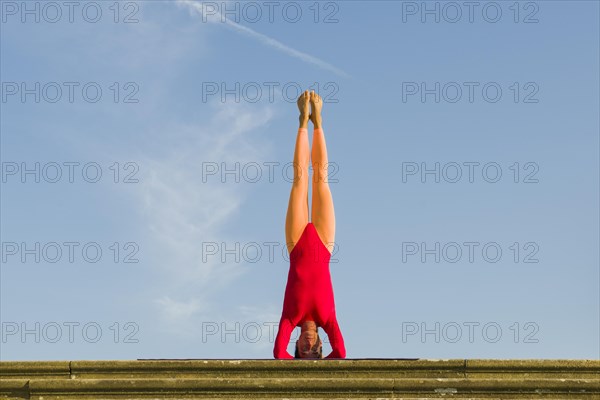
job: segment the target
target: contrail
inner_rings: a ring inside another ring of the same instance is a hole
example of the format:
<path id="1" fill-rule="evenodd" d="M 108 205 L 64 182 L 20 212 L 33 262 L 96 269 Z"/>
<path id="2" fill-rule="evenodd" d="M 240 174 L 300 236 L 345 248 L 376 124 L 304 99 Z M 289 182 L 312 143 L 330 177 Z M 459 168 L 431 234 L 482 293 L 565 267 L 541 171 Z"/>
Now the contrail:
<path id="1" fill-rule="evenodd" d="M 212 22 L 221 22 L 239 32 L 255 38 L 265 44 L 275 48 L 291 56 L 308 63 L 313 64 L 323 69 L 331 71 L 345 78 L 352 78 L 349 74 L 342 70 L 324 61 L 310 55 L 294 49 L 268 36 L 255 31 L 228 19 L 222 16 L 221 13 L 211 8 L 216 14 L 206 15 L 206 20 Z M 187 6 L 204 16 L 204 4 L 191 0 L 178 0 L 178 2 Z"/>

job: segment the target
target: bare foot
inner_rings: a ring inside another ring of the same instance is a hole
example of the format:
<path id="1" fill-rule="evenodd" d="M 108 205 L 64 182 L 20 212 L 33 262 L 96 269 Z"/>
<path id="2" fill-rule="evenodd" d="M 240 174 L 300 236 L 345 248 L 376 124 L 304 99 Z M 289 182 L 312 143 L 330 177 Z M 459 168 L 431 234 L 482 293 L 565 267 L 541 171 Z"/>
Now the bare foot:
<path id="1" fill-rule="evenodd" d="M 298 108 L 300 112 L 300 118 L 303 119 L 308 119 L 310 114 L 310 95 L 308 90 L 304 91 L 299 97 L 297 101 Z"/>
<path id="2" fill-rule="evenodd" d="M 321 128 L 321 123 L 322 121 L 321 116 L 321 112 L 323 104 L 322 99 L 314 90 L 310 92 L 310 100 L 311 110 L 310 119 L 313 123 L 315 129 Z"/>

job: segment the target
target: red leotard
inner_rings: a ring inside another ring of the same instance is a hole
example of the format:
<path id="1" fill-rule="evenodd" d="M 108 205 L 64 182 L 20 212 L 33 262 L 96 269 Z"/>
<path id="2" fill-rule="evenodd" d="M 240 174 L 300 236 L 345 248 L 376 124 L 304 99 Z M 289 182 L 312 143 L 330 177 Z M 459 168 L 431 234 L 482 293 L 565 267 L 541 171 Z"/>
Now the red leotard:
<path id="1" fill-rule="evenodd" d="M 306 321 L 313 321 L 326 332 L 333 350 L 326 358 L 346 358 L 346 353 L 343 338 L 337 322 L 331 277 L 329 269 L 330 253 L 321 240 L 312 222 L 308 222 L 303 231 L 300 238 L 293 248 L 290 254 L 290 268 L 284 298 L 282 315 L 274 347 L 274 358 L 295 358 L 286 351 L 293 329 Z"/>

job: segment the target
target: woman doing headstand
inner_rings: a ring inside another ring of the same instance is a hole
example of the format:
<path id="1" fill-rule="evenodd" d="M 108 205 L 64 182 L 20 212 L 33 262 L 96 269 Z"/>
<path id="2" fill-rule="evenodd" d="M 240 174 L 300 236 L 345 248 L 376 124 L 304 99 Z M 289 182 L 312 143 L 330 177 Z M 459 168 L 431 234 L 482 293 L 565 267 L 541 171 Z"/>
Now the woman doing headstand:
<path id="1" fill-rule="evenodd" d="M 333 351 L 325 358 L 346 358 L 346 353 L 343 338 L 337 321 L 329 263 L 334 244 L 335 228 L 335 217 L 332 197 L 327 178 L 327 166 L 328 160 L 324 133 L 322 127 L 321 111 L 323 102 L 319 95 L 307 90 L 299 97 L 297 102 L 300 113 L 300 124 L 297 135 L 294 154 L 294 179 L 291 190 L 285 224 L 286 243 L 290 257 L 290 266 L 284 298 L 282 314 L 273 352 L 275 358 L 294 358 L 286 350 L 293 329 L 298 325 L 301 329 L 301 334 L 296 343 L 295 358 L 322 358 L 322 344 L 317 329 L 321 326 L 327 334 Z M 308 171 L 309 161 L 312 161 L 313 173 L 313 181 L 311 222 L 309 222 L 308 203 L 308 192 L 309 180 Z M 314 125 L 312 151 L 309 151 L 308 126 L 309 119 Z"/>

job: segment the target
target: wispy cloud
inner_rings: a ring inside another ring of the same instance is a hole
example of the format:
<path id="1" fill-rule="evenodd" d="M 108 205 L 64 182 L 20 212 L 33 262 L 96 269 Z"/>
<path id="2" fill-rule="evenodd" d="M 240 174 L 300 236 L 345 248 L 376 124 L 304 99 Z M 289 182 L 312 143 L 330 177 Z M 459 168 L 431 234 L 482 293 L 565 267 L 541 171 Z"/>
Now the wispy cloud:
<path id="1" fill-rule="evenodd" d="M 309 54 L 299 51 L 284 44 L 279 41 L 233 21 L 225 17 L 217 10 L 211 9 L 209 13 L 206 13 L 207 4 L 191 0 L 178 0 L 177 3 L 182 4 L 187 7 L 192 11 L 199 13 L 206 21 L 213 23 L 222 23 L 238 32 L 254 38 L 263 43 L 296 58 L 308 63 L 315 65 L 320 68 L 333 72 L 338 75 L 349 79 L 351 76 L 341 69 L 336 67 L 331 64 Z M 213 2 L 210 6 L 214 6 Z"/>
<path id="2" fill-rule="evenodd" d="M 268 146 L 251 135 L 271 120 L 273 113 L 268 104 L 259 110 L 240 103 L 226 103 L 214 102 L 215 114 L 206 124 L 174 126 L 168 130 L 172 145 L 166 156 L 146 155 L 140 162 L 146 175 L 141 179 L 137 193 L 143 206 L 142 212 L 148 234 L 147 245 L 151 247 L 153 264 L 159 273 L 164 276 L 163 288 L 155 303 L 159 308 L 160 314 L 174 331 L 190 326 L 190 318 L 211 311 L 210 302 L 216 294 L 243 273 L 241 265 L 221 263 L 219 258 L 213 257 L 205 261 L 202 257 L 202 243 L 228 241 L 222 228 L 242 207 L 244 195 L 244 186 L 224 184 L 215 178 L 202 183 L 202 162 L 228 163 L 233 162 L 245 163 L 262 158 Z"/>
<path id="3" fill-rule="evenodd" d="M 103 135 L 92 145 L 82 141 L 82 151 L 88 151 L 93 158 L 134 160 L 139 167 L 139 183 L 128 187 L 130 213 L 124 213 L 123 223 L 137 214 L 135 237 L 140 247 L 140 269 L 134 280 L 140 289 L 131 293 L 130 303 L 148 311 L 154 337 L 176 338 L 195 343 L 199 339 L 198 332 L 204 321 L 225 321 L 231 325 L 237 321 L 263 321 L 241 310 L 236 303 L 223 306 L 223 297 L 229 297 L 247 268 L 242 264 L 221 262 L 218 256 L 202 259 L 202 242 L 231 243 L 240 239 L 234 232 L 227 232 L 225 227 L 234 224 L 236 215 L 242 212 L 247 194 L 253 188 L 243 184 L 224 184 L 214 179 L 202 183 L 202 162 L 242 164 L 265 159 L 271 150 L 270 142 L 264 139 L 265 128 L 273 121 L 275 104 L 223 102 L 219 99 L 193 107 L 193 114 L 172 104 L 169 99 L 178 100 L 181 95 L 177 81 L 181 70 L 207 56 L 210 43 L 196 40 L 198 27 L 185 24 L 178 26 L 173 33 L 170 27 L 161 23 L 160 9 L 145 3 L 147 13 L 144 22 L 124 31 L 118 46 L 109 46 L 97 37 L 93 43 L 107 59 L 114 59 L 119 70 L 126 71 L 143 83 L 143 98 L 138 107 L 107 107 L 101 114 L 122 121 L 118 130 L 110 131 L 111 135 Z M 171 50 L 167 52 L 151 51 L 147 43 L 169 44 Z M 197 98 L 189 97 L 186 104 L 196 104 Z M 182 14 L 171 6 L 170 11 L 180 18 Z M 135 54 L 134 61 L 126 61 L 128 54 Z M 265 315 L 265 321 L 273 320 L 275 316 Z M 160 70 L 160 79 L 155 79 L 156 70 Z M 115 190 L 115 196 L 121 195 L 123 190 Z"/>

